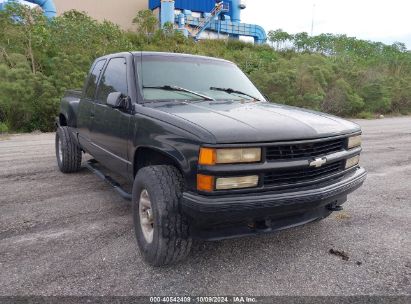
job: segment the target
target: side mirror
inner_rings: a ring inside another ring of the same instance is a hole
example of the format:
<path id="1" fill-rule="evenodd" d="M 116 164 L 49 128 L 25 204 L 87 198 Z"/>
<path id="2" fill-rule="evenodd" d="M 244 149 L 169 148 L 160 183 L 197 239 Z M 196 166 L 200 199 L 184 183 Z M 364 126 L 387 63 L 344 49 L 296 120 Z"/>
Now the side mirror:
<path id="1" fill-rule="evenodd" d="M 124 98 L 123 94 L 120 92 L 113 92 L 109 94 L 107 98 L 107 105 L 108 105 L 113 108 L 119 108 L 122 106 L 122 102 Z"/>

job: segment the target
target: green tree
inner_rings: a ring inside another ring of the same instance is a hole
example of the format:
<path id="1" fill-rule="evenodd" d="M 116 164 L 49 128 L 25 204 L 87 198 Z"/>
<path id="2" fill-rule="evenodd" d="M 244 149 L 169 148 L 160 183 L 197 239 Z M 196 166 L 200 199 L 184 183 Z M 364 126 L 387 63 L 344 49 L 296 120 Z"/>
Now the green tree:
<path id="1" fill-rule="evenodd" d="M 267 37 L 268 35 L 268 39 L 274 46 L 275 44 L 275 49 L 278 51 L 284 49 L 286 43 L 292 39 L 292 35 L 289 34 L 281 29 L 278 29 L 274 31 L 269 31 Z"/>
<path id="2" fill-rule="evenodd" d="M 151 10 L 142 10 L 137 13 L 133 20 L 133 24 L 135 24 L 140 32 L 146 35 L 152 34 L 155 30 L 158 25 L 158 20 L 155 16 Z"/>

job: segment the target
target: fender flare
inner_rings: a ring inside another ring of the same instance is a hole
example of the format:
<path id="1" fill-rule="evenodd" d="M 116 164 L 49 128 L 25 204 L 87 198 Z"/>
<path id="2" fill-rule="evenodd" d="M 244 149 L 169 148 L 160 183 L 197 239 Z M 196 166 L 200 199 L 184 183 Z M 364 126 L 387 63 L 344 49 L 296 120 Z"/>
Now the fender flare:
<path id="1" fill-rule="evenodd" d="M 172 161 L 183 174 L 189 170 L 190 170 L 190 166 L 185 157 L 180 151 L 170 145 L 163 143 L 162 143 L 161 147 L 159 146 L 145 144 L 147 145 L 141 145 L 135 148 L 133 152 L 132 164 L 133 174 L 137 172 L 134 172 L 135 168 L 136 154 L 137 154 L 139 149 L 146 149 L 153 150 L 162 155 L 172 160 Z"/>

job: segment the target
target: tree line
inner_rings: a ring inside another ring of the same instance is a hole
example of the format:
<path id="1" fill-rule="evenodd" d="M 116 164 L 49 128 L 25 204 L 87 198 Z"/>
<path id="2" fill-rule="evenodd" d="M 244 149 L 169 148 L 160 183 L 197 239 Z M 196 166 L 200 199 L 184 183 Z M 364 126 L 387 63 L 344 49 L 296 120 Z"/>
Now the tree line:
<path id="1" fill-rule="evenodd" d="M 378 114 L 407 114 L 411 112 L 411 54 L 401 42 L 391 45 L 361 40 L 341 35 L 324 34 L 312 37 L 305 33 L 291 35 L 281 30 L 270 31 L 268 44 L 259 46 L 235 40 L 207 40 L 196 43 L 169 26 L 162 30 L 156 28 L 157 20 L 150 11 L 140 11 L 134 19 L 135 31 L 124 31 L 109 21 L 98 22 L 82 12 L 70 11 L 50 21 L 40 12 L 30 10 L 22 6 L 12 6 L 7 10 L 0 12 L 0 98 L 0 132 L 11 131 L 25 132 L 35 130 L 52 131 L 60 100 L 66 89 L 81 88 L 91 63 L 95 58 L 110 53 L 124 51 L 162 51 L 186 53 L 225 58 L 234 62 L 247 74 L 261 91 L 273 102 L 302 107 L 348 117 L 371 117 Z"/>

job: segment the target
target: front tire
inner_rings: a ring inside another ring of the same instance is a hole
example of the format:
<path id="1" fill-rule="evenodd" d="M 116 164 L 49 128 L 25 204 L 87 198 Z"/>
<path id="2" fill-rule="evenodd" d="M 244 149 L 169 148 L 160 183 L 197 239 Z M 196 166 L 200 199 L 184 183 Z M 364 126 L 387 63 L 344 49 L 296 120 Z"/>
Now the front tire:
<path id="1" fill-rule="evenodd" d="M 68 127 L 64 126 L 59 126 L 56 132 L 55 144 L 57 163 L 59 168 L 61 172 L 65 173 L 69 173 L 76 172 L 80 170 L 82 157 L 82 152 L 80 148 L 70 135 Z"/>
<path id="2" fill-rule="evenodd" d="M 190 251 L 192 242 L 189 232 L 189 226 L 185 217 L 179 210 L 179 203 L 182 197 L 183 183 L 180 172 L 174 166 L 149 166 L 139 170 L 133 185 L 132 202 L 133 216 L 136 238 L 142 256 L 147 263 L 153 266 L 161 266 L 175 263 L 186 258 Z"/>

